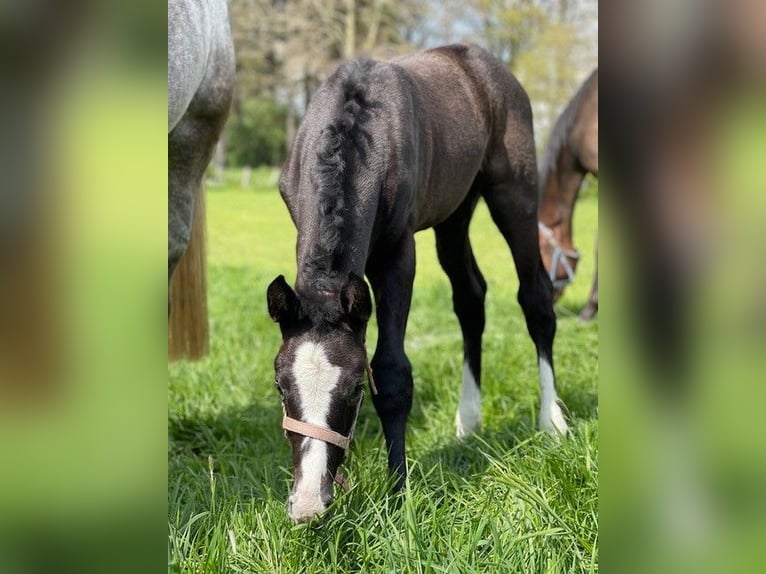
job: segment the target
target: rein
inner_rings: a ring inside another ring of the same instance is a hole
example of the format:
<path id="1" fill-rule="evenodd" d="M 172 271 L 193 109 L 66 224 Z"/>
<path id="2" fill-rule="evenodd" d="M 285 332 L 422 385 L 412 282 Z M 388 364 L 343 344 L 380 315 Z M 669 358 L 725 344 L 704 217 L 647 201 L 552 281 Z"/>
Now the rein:
<path id="1" fill-rule="evenodd" d="M 572 282 L 575 276 L 575 272 L 568 259 L 579 260 L 581 254 L 576 250 L 564 249 L 556 239 L 552 229 L 538 220 L 538 226 L 547 242 L 552 248 L 552 254 L 551 265 L 548 274 L 554 288 L 563 288 Z M 566 273 L 566 278 L 562 279 L 557 279 L 557 272 L 560 265 Z"/>
<path id="2" fill-rule="evenodd" d="M 285 431 L 289 431 L 310 438 L 316 439 L 343 449 L 344 455 L 347 455 L 355 430 L 364 395 L 364 391 L 362 389 L 356 407 L 356 412 L 348 435 L 343 435 L 331 429 L 289 417 L 285 412 L 282 423 L 282 427 Z M 378 394 L 374 381 L 371 367 L 368 360 L 365 367 L 371 392 L 374 396 Z M 348 492 L 349 488 L 348 482 L 339 470 L 334 477 L 334 481 L 342 488 L 344 492 Z"/>

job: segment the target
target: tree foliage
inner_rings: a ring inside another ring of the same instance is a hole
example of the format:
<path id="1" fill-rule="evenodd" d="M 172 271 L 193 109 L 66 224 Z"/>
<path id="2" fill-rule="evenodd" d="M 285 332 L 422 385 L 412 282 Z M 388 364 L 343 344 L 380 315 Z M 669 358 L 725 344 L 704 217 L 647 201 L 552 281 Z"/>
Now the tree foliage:
<path id="1" fill-rule="evenodd" d="M 535 118 L 535 129 L 538 148 L 543 147 L 556 118 L 597 63 L 598 24 L 596 0 L 445 0 L 451 3 L 450 17 L 456 22 L 467 23 L 466 30 L 461 33 L 462 38 L 475 37 L 497 56 L 507 63 L 530 95 Z M 459 26 L 447 32 L 451 35 L 460 30 Z"/>
<path id="2" fill-rule="evenodd" d="M 458 41 L 471 41 L 481 44 L 506 62 L 528 91 L 535 111 L 538 146 L 542 145 L 557 114 L 596 63 L 597 43 L 597 0 L 230 0 L 232 26 L 237 54 L 237 82 L 234 105 L 227 132 L 227 163 L 237 165 L 280 164 L 312 93 L 339 62 L 361 55 L 383 58 L 420 48 Z"/>
<path id="3" fill-rule="evenodd" d="M 287 148 L 285 125 L 287 112 L 286 106 L 270 99 L 260 98 L 248 100 L 241 105 L 237 119 L 231 126 L 228 133 L 228 142 L 229 150 L 226 161 L 230 166 L 242 166 L 279 165 L 284 159 Z"/>

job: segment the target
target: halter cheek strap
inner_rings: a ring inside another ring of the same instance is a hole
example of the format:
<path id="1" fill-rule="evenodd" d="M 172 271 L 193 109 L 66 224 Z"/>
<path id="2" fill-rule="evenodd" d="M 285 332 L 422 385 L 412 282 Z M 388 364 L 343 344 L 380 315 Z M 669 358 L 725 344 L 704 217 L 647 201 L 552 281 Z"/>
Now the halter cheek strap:
<path id="1" fill-rule="evenodd" d="M 575 250 L 564 249 L 556 239 L 552 229 L 541 222 L 538 222 L 538 227 L 545 237 L 547 242 L 552 248 L 551 265 L 548 274 L 552 283 L 555 288 L 563 288 L 574 280 L 575 272 L 570 263 L 569 258 L 577 261 L 580 257 L 580 253 Z M 557 272 L 560 265 L 566 273 L 566 278 L 562 279 L 557 279 Z"/>

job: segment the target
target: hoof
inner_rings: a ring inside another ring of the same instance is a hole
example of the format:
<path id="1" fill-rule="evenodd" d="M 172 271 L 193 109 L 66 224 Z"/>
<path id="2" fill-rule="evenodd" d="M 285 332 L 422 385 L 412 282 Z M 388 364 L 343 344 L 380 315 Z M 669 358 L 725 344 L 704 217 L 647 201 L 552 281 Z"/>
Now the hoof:
<path id="1" fill-rule="evenodd" d="M 554 401 L 546 408 L 541 409 L 539 417 L 539 429 L 544 431 L 557 438 L 562 438 L 567 436 L 569 429 L 563 409 L 563 403 L 559 400 Z"/>
<path id="2" fill-rule="evenodd" d="M 481 421 L 480 413 L 475 416 L 461 416 L 460 410 L 458 411 L 455 418 L 456 432 L 456 437 L 461 440 L 464 439 L 472 434 L 480 427 Z"/>

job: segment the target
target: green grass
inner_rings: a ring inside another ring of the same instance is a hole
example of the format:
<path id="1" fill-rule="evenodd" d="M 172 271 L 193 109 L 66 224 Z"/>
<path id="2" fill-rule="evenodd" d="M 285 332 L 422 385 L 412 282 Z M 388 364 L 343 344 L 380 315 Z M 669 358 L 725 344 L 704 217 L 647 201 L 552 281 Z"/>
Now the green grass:
<path id="1" fill-rule="evenodd" d="M 409 483 L 405 499 L 390 495 L 381 426 L 368 397 L 364 402 L 350 458 L 344 470 L 353 490 L 339 497 L 321 524 L 296 526 L 287 518 L 285 503 L 289 491 L 291 455 L 280 428 L 281 408 L 273 383 L 273 360 L 279 344 L 279 331 L 266 314 L 265 293 L 269 281 L 282 272 L 291 282 L 295 275 L 294 228 L 277 192 L 260 186 L 241 189 L 235 179 L 208 192 L 211 354 L 202 362 L 169 366 L 169 570 L 175 572 L 395 573 L 484 572 L 597 572 L 598 446 L 597 400 L 598 324 L 581 324 L 575 315 L 586 300 L 591 280 L 598 204 L 596 194 L 587 194 L 578 204 L 576 216 L 577 245 L 584 254 L 575 284 L 569 288 L 557 309 L 559 320 L 555 351 L 559 390 L 573 417 L 572 436 L 560 444 L 535 430 L 538 399 L 536 360 L 515 296 L 517 284 L 509 252 L 481 203 L 470 230 L 476 256 L 489 284 L 484 345 L 483 400 L 484 424 L 478 435 L 460 444 L 454 437 L 454 416 L 459 394 L 462 360 L 460 331 L 451 309 L 450 285 L 437 264 L 432 231 L 417 235 L 418 267 L 406 348 L 414 369 L 415 397 L 408 430 Z M 371 353 L 377 337 L 374 320 L 367 331 Z"/>

